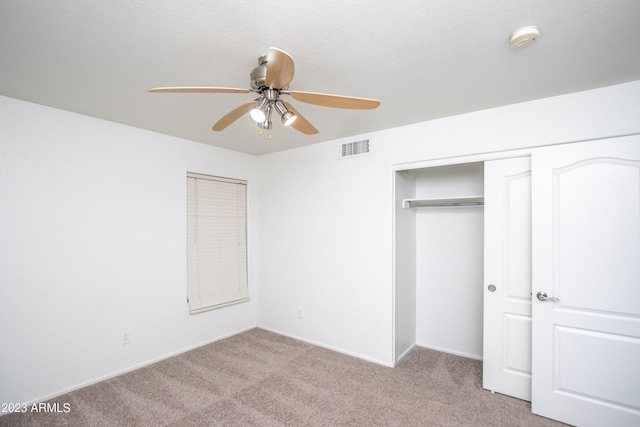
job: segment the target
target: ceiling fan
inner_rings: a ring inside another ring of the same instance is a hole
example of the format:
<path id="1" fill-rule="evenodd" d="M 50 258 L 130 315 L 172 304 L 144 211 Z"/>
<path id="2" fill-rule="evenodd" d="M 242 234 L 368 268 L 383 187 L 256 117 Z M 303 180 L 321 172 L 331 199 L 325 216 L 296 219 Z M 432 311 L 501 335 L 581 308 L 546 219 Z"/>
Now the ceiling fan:
<path id="1" fill-rule="evenodd" d="M 247 93 L 254 92 L 259 94 L 258 98 L 237 107 L 226 114 L 213 125 L 212 130 L 221 131 L 248 112 L 259 128 L 267 130 L 272 128 L 272 116 L 274 112 L 279 115 L 284 126 L 291 126 L 295 129 L 305 134 L 315 134 L 319 131 L 307 120 L 288 102 L 280 99 L 282 95 L 289 95 L 298 101 L 328 107 L 348 109 L 374 109 L 380 105 L 380 101 L 375 99 L 361 98 L 310 92 L 288 90 L 294 75 L 295 68 L 293 58 L 287 53 L 271 46 L 267 54 L 259 57 L 257 67 L 250 72 L 251 89 L 220 87 L 161 87 L 149 89 L 152 93 Z"/>

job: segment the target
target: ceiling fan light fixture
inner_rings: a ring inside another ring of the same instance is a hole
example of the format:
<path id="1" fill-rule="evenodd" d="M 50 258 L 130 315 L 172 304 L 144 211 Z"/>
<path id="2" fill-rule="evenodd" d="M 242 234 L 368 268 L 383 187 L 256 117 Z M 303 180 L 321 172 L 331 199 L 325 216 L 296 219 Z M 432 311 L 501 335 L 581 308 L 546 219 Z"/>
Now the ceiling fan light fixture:
<path id="1" fill-rule="evenodd" d="M 271 117 L 274 109 L 280 116 L 282 123 L 285 127 L 293 125 L 295 130 L 307 135 L 317 134 L 318 130 L 301 114 L 291 104 L 279 100 L 280 95 L 289 95 L 299 101 L 325 107 L 353 109 L 370 109 L 377 108 L 380 104 L 380 100 L 312 92 L 290 91 L 289 87 L 294 75 L 295 67 L 293 59 L 288 53 L 272 46 L 267 53 L 259 58 L 257 67 L 250 72 L 251 89 L 245 89 L 226 87 L 165 87 L 151 88 L 149 92 L 182 93 L 239 93 L 248 94 L 252 92 L 257 93 L 257 98 L 238 106 L 220 118 L 212 127 L 212 131 L 222 131 L 248 112 L 259 128 L 261 134 L 263 129 L 270 129 L 272 125 Z"/>
<path id="2" fill-rule="evenodd" d="M 267 113 L 269 100 L 265 98 L 261 98 L 258 105 L 252 109 L 251 108 L 250 115 L 255 122 L 260 123 L 264 122 L 267 118 Z"/>
<path id="3" fill-rule="evenodd" d="M 291 125 L 297 118 L 295 114 L 287 109 L 285 105 L 279 100 L 274 103 L 275 109 L 281 117 L 282 124 L 286 127 Z"/>
<path id="4" fill-rule="evenodd" d="M 266 121 L 257 124 L 260 129 L 270 130 L 272 127 L 272 121 L 270 120 L 264 120 Z"/>
<path id="5" fill-rule="evenodd" d="M 261 129 L 270 130 L 272 127 L 272 122 L 271 118 L 272 114 L 272 105 L 270 102 L 267 106 L 267 111 L 265 120 L 262 122 L 257 123 L 258 127 Z"/>
<path id="6" fill-rule="evenodd" d="M 290 125 L 294 123 L 297 118 L 295 114 L 290 111 L 286 111 L 281 117 L 282 122 L 285 127 Z"/>
<path id="7" fill-rule="evenodd" d="M 266 117 L 265 113 L 261 110 L 256 107 L 251 110 L 250 115 L 253 120 L 259 123 L 264 121 Z"/>

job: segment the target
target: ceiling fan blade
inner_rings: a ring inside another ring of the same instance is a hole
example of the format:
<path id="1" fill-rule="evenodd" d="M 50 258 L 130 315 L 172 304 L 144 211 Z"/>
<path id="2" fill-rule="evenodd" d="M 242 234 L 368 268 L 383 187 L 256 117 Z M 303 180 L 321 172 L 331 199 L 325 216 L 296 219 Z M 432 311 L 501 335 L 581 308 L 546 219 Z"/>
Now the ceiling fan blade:
<path id="1" fill-rule="evenodd" d="M 277 48 L 271 47 L 267 55 L 266 73 L 265 80 L 265 85 L 269 87 L 282 89 L 287 87 L 292 80 L 294 76 L 295 67 L 293 59 L 289 54 Z"/>
<path id="2" fill-rule="evenodd" d="M 309 122 L 288 102 L 284 102 L 284 104 L 288 110 L 292 111 L 297 117 L 295 121 L 290 125 L 295 129 L 305 134 L 311 135 L 312 134 L 317 134 L 319 131 Z"/>
<path id="3" fill-rule="evenodd" d="M 258 101 L 252 101 L 241 105 L 232 110 L 216 122 L 212 128 L 215 131 L 221 131 L 249 111 L 258 104 Z"/>
<path id="4" fill-rule="evenodd" d="M 251 90 L 240 88 L 216 87 L 159 87 L 155 88 L 149 89 L 149 92 L 156 93 L 249 93 Z"/>
<path id="5" fill-rule="evenodd" d="M 375 99 L 361 98 L 319 93 L 296 91 L 290 91 L 290 95 L 295 99 L 302 102 L 328 107 L 348 109 L 372 109 L 376 108 L 380 105 L 380 101 Z"/>

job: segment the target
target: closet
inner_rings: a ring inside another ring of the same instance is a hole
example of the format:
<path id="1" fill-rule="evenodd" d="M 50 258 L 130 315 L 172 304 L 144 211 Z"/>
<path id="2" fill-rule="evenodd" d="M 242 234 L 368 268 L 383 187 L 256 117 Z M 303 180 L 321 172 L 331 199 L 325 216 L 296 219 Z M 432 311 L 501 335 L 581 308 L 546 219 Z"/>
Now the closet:
<path id="1" fill-rule="evenodd" d="M 397 362 L 414 344 L 483 360 L 483 388 L 530 401 L 533 413 L 575 425 L 640 425 L 640 280 L 640 135 L 628 136 L 543 147 L 516 153 L 503 153 L 465 163 L 405 165 L 394 170 L 394 357 Z"/>
<path id="2" fill-rule="evenodd" d="M 411 287 L 410 293 L 415 296 L 407 301 L 407 305 L 415 304 L 415 327 L 414 340 L 417 345 L 478 359 L 482 358 L 483 207 L 483 162 L 462 164 L 402 171 L 403 180 L 396 180 L 396 184 L 403 185 L 402 199 L 396 201 L 405 224 L 395 224 L 410 228 L 414 236 L 404 236 L 414 241 L 409 242 L 411 249 L 405 249 L 408 257 L 415 258 L 415 293 Z"/>
<path id="3" fill-rule="evenodd" d="M 530 401 L 531 377 L 531 222 L 530 157 L 513 158 L 413 169 L 396 172 L 402 177 L 396 177 L 396 251 L 415 260 L 415 266 L 396 265 L 401 269 L 416 269 L 414 274 L 396 278 L 396 296 L 403 299 L 404 305 L 396 317 L 396 334 L 407 335 L 406 325 L 415 321 L 415 329 L 401 341 L 404 346 L 417 345 L 484 361 L 483 387 Z M 396 343 L 396 356 L 401 357 L 406 348 Z"/>

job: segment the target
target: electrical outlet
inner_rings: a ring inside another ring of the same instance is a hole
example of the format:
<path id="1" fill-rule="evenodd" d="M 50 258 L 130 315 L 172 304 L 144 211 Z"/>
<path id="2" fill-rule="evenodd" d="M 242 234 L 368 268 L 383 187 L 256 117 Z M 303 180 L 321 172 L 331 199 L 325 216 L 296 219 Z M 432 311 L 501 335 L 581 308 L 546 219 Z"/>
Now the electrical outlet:
<path id="1" fill-rule="evenodd" d="M 130 344 L 130 332 L 129 330 L 125 330 L 121 332 L 121 345 L 125 345 Z"/>
<path id="2" fill-rule="evenodd" d="M 299 319 L 303 319 L 303 309 L 299 307 L 298 306 L 297 313 L 297 318 Z"/>

